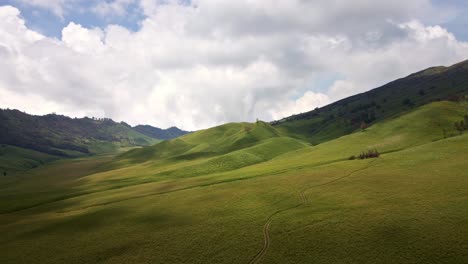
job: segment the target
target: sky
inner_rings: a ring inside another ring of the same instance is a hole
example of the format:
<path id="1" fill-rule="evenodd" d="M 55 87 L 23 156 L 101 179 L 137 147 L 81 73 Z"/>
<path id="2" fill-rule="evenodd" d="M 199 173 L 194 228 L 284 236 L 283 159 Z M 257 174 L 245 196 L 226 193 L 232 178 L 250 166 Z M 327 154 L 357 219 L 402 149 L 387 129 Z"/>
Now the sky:
<path id="1" fill-rule="evenodd" d="M 188 130 L 197 130 L 229 122 L 253 121 L 257 119 L 269 121 L 314 109 L 351 95 L 366 91 L 431 66 L 447 66 L 468 59 L 468 0 L 399 0 L 387 1 L 365 0 L 239 0 L 235 1 L 217 0 L 0 0 L 0 108 L 14 108 L 34 114 L 58 113 L 74 117 L 107 117 L 134 125 L 147 124 L 163 128 L 174 126 Z"/>

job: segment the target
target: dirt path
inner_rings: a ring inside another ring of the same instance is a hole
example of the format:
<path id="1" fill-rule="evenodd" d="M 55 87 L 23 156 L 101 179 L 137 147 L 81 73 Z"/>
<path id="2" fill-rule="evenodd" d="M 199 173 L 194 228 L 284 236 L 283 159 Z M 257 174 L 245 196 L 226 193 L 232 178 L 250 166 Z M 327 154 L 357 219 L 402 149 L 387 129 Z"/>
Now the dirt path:
<path id="1" fill-rule="evenodd" d="M 256 263 L 265 255 L 268 249 L 270 244 L 269 229 L 271 223 L 274 216 L 283 212 L 297 208 L 303 205 L 302 202 L 300 204 L 284 209 L 277 211 L 271 215 L 269 217 L 263 228 L 264 240 L 264 244 L 261 250 L 254 256 L 249 263 L 251 264 Z"/>
<path id="2" fill-rule="evenodd" d="M 270 215 L 264 225 L 263 229 L 264 239 L 264 243 L 262 249 L 250 260 L 249 264 L 253 264 L 258 263 L 267 252 L 271 243 L 270 241 L 269 230 L 272 221 L 275 216 L 283 212 L 295 209 L 299 207 L 304 206 L 308 203 L 308 198 L 307 200 L 306 192 L 312 189 L 328 185 L 346 178 L 350 177 L 356 173 L 368 169 L 372 164 L 376 160 L 373 160 L 366 166 L 362 168 L 352 171 L 346 175 L 335 179 L 325 183 L 312 186 L 302 189 L 299 193 L 300 203 L 294 206 L 277 211 Z"/>

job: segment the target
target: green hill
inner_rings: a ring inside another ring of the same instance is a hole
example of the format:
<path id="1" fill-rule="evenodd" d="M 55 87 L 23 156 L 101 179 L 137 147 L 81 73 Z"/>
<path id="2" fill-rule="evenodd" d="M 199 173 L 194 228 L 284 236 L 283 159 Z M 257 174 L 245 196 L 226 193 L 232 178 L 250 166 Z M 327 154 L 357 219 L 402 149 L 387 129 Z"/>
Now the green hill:
<path id="1" fill-rule="evenodd" d="M 280 136 L 278 131 L 268 124 L 263 122 L 258 122 L 253 124 L 249 123 L 231 123 L 212 128 L 191 133 L 175 139 L 162 142 L 153 146 L 127 152 L 121 155 L 121 159 L 127 159 L 133 162 L 141 162 L 158 158 L 173 158 L 177 157 L 181 159 L 189 159 L 204 156 L 208 156 L 217 155 L 248 147 L 267 139 Z"/>
<path id="2" fill-rule="evenodd" d="M 40 152 L 8 145 L 0 144 L 0 175 L 12 173 L 13 174 L 19 171 L 26 169 L 34 168 L 44 164 L 58 159 L 58 157 Z"/>
<path id="3" fill-rule="evenodd" d="M 398 116 L 427 103 L 444 100 L 458 101 L 463 99 L 468 93 L 468 60 L 449 67 L 433 67 L 387 84 L 381 87 L 356 95 L 341 100 L 319 109 L 285 118 L 272 123 L 278 130 L 287 135 L 307 140 L 314 144 L 318 144 L 359 130 L 361 126 L 366 127 L 385 119 Z"/>

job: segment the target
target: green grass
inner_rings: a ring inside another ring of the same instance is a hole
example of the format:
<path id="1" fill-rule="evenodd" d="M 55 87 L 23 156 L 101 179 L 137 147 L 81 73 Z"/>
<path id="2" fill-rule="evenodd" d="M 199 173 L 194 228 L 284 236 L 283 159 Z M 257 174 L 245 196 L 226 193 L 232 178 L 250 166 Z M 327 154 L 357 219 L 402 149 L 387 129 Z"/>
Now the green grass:
<path id="1" fill-rule="evenodd" d="M 171 140 L 162 142 L 153 146 L 146 147 L 141 150 L 130 151 L 121 155 L 120 159 L 136 163 L 154 159 L 179 157 L 182 158 L 190 158 L 216 154 L 221 154 L 251 146 L 264 140 L 274 137 L 279 137 L 279 132 L 267 123 L 261 122 L 257 122 L 253 124 L 249 123 L 231 123 L 185 135 L 181 137 Z"/>
<path id="2" fill-rule="evenodd" d="M 0 176 L 3 176 L 4 171 L 8 174 L 6 175 L 15 174 L 18 172 L 37 167 L 45 163 L 58 159 L 58 157 L 35 151 L 21 148 L 4 144 L 0 144 Z"/>
<path id="3" fill-rule="evenodd" d="M 467 263 L 468 175 L 468 135 L 444 137 L 455 133 L 453 123 L 468 113 L 467 105 L 462 103 L 438 102 L 421 107 L 398 118 L 388 119 L 365 130 L 314 146 L 291 137 L 265 123 L 247 124 L 231 124 L 195 133 L 149 147 L 130 151 L 116 157 L 106 156 L 57 161 L 13 177 L 0 177 L 0 255 L 5 263 L 248 263 L 263 246 L 263 226 L 272 214 L 269 231 L 270 245 L 260 263 Z M 349 161 L 348 157 L 374 147 L 384 154 L 377 159 Z M 306 196 L 308 203 L 302 204 L 301 193 Z"/>

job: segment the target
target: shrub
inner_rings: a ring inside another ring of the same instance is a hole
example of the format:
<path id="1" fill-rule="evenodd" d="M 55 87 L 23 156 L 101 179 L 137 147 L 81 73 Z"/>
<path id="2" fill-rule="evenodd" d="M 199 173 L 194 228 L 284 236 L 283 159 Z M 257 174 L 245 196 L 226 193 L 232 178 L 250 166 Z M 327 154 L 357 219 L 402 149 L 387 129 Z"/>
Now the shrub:
<path id="1" fill-rule="evenodd" d="M 376 158 L 380 156 L 380 153 L 375 149 L 373 150 L 369 150 L 366 152 L 361 153 L 358 157 L 360 159 Z"/>
<path id="2" fill-rule="evenodd" d="M 454 123 L 455 130 L 457 130 L 461 136 L 462 133 L 463 135 L 463 131 L 468 130 L 468 116 L 466 115 L 465 115 L 463 120 Z"/>
<path id="3" fill-rule="evenodd" d="M 348 160 L 354 160 L 357 158 L 355 157 L 357 156 L 353 155 L 349 157 Z"/>

